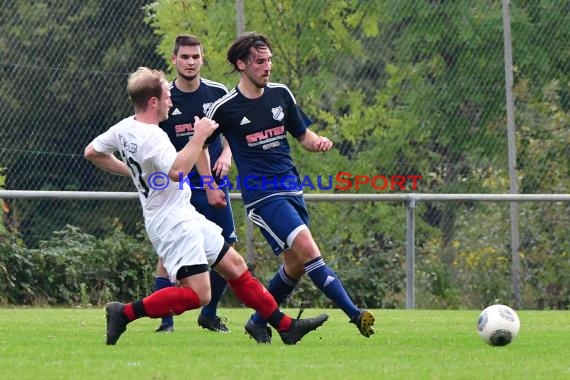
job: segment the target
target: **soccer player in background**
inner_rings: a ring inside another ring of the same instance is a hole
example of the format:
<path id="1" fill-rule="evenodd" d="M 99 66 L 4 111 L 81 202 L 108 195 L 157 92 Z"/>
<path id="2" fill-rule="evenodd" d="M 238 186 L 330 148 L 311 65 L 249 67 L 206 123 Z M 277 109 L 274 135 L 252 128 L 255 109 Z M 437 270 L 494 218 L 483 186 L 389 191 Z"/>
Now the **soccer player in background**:
<path id="1" fill-rule="evenodd" d="M 176 77 L 170 84 L 171 98 L 173 105 L 169 112 L 169 118 L 158 124 L 167 134 L 177 151 L 183 148 L 194 133 L 194 116 L 203 117 L 209 106 L 215 101 L 227 93 L 227 89 L 224 85 L 201 77 L 200 71 L 204 61 L 203 47 L 200 40 L 195 36 L 185 34 L 176 36 L 171 60 L 176 70 Z M 188 179 L 192 186 L 192 195 L 190 201 L 197 211 L 222 228 L 222 234 L 227 244 L 234 245 L 237 240 L 228 187 L 224 186 L 218 188 L 217 184 L 225 182 L 219 179 L 226 176 L 231 165 L 231 152 L 226 141 L 219 136 L 208 146 L 211 168 L 207 161 L 201 169 L 203 176 L 199 174 L 196 166 L 189 172 Z M 230 331 L 217 314 L 218 303 L 227 288 L 226 280 L 215 271 L 210 271 L 211 295 L 210 303 L 202 308 L 198 318 L 198 325 L 208 330 L 226 333 Z M 155 289 L 159 290 L 173 285 L 159 259 L 155 280 Z M 173 316 L 163 318 L 157 332 L 173 332 Z"/>
<path id="2" fill-rule="evenodd" d="M 227 52 L 227 59 L 240 76 L 238 85 L 210 107 L 206 116 L 218 123 L 220 127 L 214 134 L 222 133 L 229 143 L 240 178 L 242 195 L 249 219 L 258 226 L 276 255 L 280 255 L 283 263 L 269 283 L 268 289 L 280 305 L 293 291 L 303 274 L 307 273 L 312 282 L 338 307 L 342 309 L 363 336 L 370 337 L 374 332 L 375 319 L 371 311 L 360 309 L 354 304 L 337 275 L 325 262 L 309 230 L 309 218 L 305 204 L 299 175 L 291 157 L 287 136 L 288 132 L 309 152 L 323 152 L 331 149 L 333 144 L 328 138 L 318 135 L 308 129 L 311 122 L 296 103 L 295 99 L 286 85 L 268 82 L 272 66 L 271 42 L 262 34 L 248 32 L 241 35 L 232 43 Z M 260 314 L 256 313 L 246 322 L 245 329 L 257 342 L 271 343 L 271 331 Z M 297 178 L 297 186 L 291 186 L 290 178 Z"/>
<path id="3" fill-rule="evenodd" d="M 221 228 L 196 211 L 190 203 L 191 189 L 188 185 L 180 188 L 177 183 L 187 175 L 195 164 L 197 157 L 205 152 L 203 148 L 206 139 L 219 125 L 208 118 L 194 118 L 194 136 L 178 153 L 166 134 L 157 124 L 168 118 L 168 111 L 172 105 L 168 81 L 162 71 L 141 67 L 129 76 L 127 90 L 135 111 L 134 116 L 125 118 L 94 139 L 85 149 L 85 157 L 103 170 L 114 174 L 131 177 L 138 192 L 143 212 L 146 229 L 153 247 L 162 261 L 171 281 L 178 281 L 181 287 L 168 287 L 155 292 L 145 298 L 126 304 L 112 301 L 106 305 L 107 330 L 106 343 L 114 346 L 131 321 L 143 317 L 160 318 L 198 308 L 209 303 L 211 295 L 210 289 L 209 268 L 216 270 L 224 277 L 238 298 L 246 305 L 255 309 L 279 331 L 282 341 L 286 344 L 295 344 L 305 335 L 322 325 L 329 318 L 325 313 L 315 318 L 294 320 L 280 311 L 275 301 L 259 281 L 249 272 L 242 256 L 224 241 Z M 150 185 L 158 183 L 165 185 L 158 189 Z M 120 153 L 121 161 L 114 156 L 115 151 Z"/>

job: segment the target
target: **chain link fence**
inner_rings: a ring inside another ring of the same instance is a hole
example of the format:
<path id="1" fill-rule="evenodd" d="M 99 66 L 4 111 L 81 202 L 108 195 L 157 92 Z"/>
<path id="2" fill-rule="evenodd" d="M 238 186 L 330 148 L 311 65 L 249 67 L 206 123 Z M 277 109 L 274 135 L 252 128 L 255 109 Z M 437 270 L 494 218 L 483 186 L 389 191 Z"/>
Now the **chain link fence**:
<path id="1" fill-rule="evenodd" d="M 352 182 L 343 191 L 351 193 L 386 191 L 368 181 L 357 188 L 354 177 L 421 176 L 415 189 L 409 181 L 390 190 L 435 193 L 504 193 L 509 191 L 503 28 L 503 9 L 499 1 L 402 1 L 398 0 L 346 1 L 207 1 L 176 0 L 153 2 L 139 0 L 29 1 L 3 0 L 0 7 L 0 188 L 15 190 L 133 191 L 130 181 L 101 172 L 83 158 L 83 149 L 94 137 L 132 112 L 124 90 L 128 73 L 144 65 L 172 72 L 168 64 L 175 34 L 192 33 L 202 37 L 207 59 L 202 75 L 233 87 L 238 82 L 225 61 L 225 50 L 240 29 L 255 30 L 268 35 L 274 41 L 272 80 L 288 84 L 306 113 L 315 121 L 315 130 L 333 139 L 336 149 L 325 156 L 312 156 L 295 146 L 293 153 L 301 173 L 329 178 L 343 171 Z M 570 186 L 570 54 L 567 44 L 570 39 L 570 4 L 566 1 L 510 1 L 513 60 L 516 138 L 516 180 L 521 193 L 568 193 Z M 417 295 L 418 307 L 468 307 L 511 298 L 508 266 L 510 259 L 509 213 L 505 205 L 432 202 L 418 206 L 418 279 L 425 294 Z M 400 307 L 403 303 L 405 211 L 395 203 L 349 204 L 337 202 L 310 204 L 314 234 L 329 260 L 348 278 L 373 279 L 367 291 L 383 288 L 384 307 Z M 525 305 L 543 308 L 568 308 L 570 301 L 569 241 L 565 228 L 570 221 L 569 204 L 535 204 L 519 205 Z M 118 227 L 134 235 L 140 230 L 142 216 L 138 201 L 20 200 L 2 199 L 3 230 L 20 234 L 28 247 L 34 247 L 69 224 L 100 238 Z M 244 241 L 246 228 L 240 202 L 233 202 L 239 236 Z M 256 231 L 255 251 L 268 252 L 265 242 Z M 366 265 L 375 265 L 375 273 L 365 273 Z"/>
<path id="2" fill-rule="evenodd" d="M 144 22 L 143 1 L 89 1 L 80 3 L 69 1 L 47 2 L 3 1 L 0 10 L 0 17 L 2 21 L 1 56 L 2 81 L 0 85 L 2 121 L 0 147 L 0 165 L 3 169 L 3 186 L 7 189 L 30 190 L 93 190 L 130 191 L 129 182 L 97 172 L 83 157 L 83 149 L 91 139 L 131 112 L 125 89 L 127 74 L 139 65 L 165 68 L 165 60 L 154 52 L 158 39 Z M 134 221 L 141 216 L 136 202 L 5 201 L 6 220 L 10 228 L 20 231 L 29 245 L 36 245 L 40 240 L 48 238 L 52 232 L 68 224 L 80 226 L 93 234 L 108 232 L 114 218 Z"/>

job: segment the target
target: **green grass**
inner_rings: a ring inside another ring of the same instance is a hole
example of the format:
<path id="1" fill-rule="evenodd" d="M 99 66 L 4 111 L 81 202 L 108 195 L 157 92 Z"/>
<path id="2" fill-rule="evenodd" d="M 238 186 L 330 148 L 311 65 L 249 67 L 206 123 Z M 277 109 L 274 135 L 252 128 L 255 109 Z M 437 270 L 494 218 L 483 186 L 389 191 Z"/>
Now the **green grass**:
<path id="1" fill-rule="evenodd" d="M 116 346 L 105 346 L 105 319 L 103 309 L 56 309 L 16 308 L 0 310 L 0 378 L 5 379 L 321 379 L 560 379 L 570 379 L 570 311 L 518 311 L 522 331 L 513 343 L 505 347 L 492 347 L 484 344 L 477 334 L 475 326 L 479 311 L 401 310 L 376 310 L 378 332 L 369 339 L 360 336 L 344 315 L 336 310 L 325 310 L 331 317 L 327 323 L 294 346 L 286 346 L 277 337 L 271 345 L 257 345 L 243 333 L 243 324 L 251 312 L 247 309 L 222 309 L 219 314 L 227 317 L 231 334 L 217 334 L 200 329 L 196 323 L 197 311 L 188 312 L 176 318 L 176 331 L 172 334 L 152 333 L 158 321 L 145 318 L 131 324 Z M 313 316 L 323 310 L 305 310 L 304 316 Z M 289 310 L 290 314 L 296 315 L 296 310 Z"/>

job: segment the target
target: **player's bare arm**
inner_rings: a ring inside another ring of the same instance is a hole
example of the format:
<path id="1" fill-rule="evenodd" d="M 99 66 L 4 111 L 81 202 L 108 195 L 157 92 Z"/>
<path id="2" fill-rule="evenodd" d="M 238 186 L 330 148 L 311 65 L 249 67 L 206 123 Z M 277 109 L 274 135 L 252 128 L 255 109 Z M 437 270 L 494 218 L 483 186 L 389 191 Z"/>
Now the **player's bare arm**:
<path id="1" fill-rule="evenodd" d="M 297 139 L 303 148 L 311 152 L 322 152 L 330 150 L 333 146 L 333 142 L 326 137 L 318 135 L 310 130 L 307 130 L 304 134 L 298 137 Z"/>
<path id="2" fill-rule="evenodd" d="M 219 126 L 216 122 L 205 117 L 200 119 L 195 115 L 194 126 L 194 136 L 189 141 L 183 149 L 179 151 L 175 160 L 169 171 L 168 175 L 171 180 L 178 182 L 187 175 L 196 163 L 198 157 L 202 152 L 205 141 L 215 130 Z"/>
<path id="3" fill-rule="evenodd" d="M 204 146 L 198 157 L 195 165 L 199 175 L 203 178 L 207 178 L 212 180 L 204 184 L 204 188 L 208 200 L 208 204 L 214 207 L 219 208 L 226 207 L 227 203 L 224 192 L 219 190 L 217 185 L 213 179 L 212 173 L 210 169 L 210 158 L 208 148 L 207 146 Z"/>
<path id="4" fill-rule="evenodd" d="M 92 144 L 89 144 L 85 149 L 84 153 L 84 157 L 103 170 L 116 175 L 127 176 L 128 178 L 131 174 L 131 171 L 129 169 L 126 164 L 125 164 L 114 156 L 109 154 L 100 153 L 93 148 Z"/>
<path id="5" fill-rule="evenodd" d="M 221 177 L 227 176 L 229 169 L 231 166 L 232 159 L 232 155 L 231 150 L 227 141 L 225 138 L 222 138 L 222 151 L 217 161 L 214 163 L 213 170 L 216 176 Z"/>

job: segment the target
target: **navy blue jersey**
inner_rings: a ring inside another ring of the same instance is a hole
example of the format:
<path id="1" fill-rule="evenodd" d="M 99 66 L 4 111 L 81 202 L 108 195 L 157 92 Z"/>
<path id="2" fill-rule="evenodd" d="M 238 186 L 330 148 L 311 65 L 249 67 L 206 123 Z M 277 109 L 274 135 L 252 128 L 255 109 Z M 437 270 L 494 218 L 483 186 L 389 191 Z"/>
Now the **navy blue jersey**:
<path id="1" fill-rule="evenodd" d="M 287 140 L 287 132 L 296 138 L 304 134 L 311 122 L 298 106 L 291 91 L 284 84 L 268 83 L 261 97 L 254 99 L 249 99 L 242 95 L 237 87 L 220 99 L 207 111 L 206 116 L 216 121 L 220 126 L 209 140 L 217 138 L 221 132 L 229 143 L 239 175 L 239 185 L 246 206 L 250 206 L 278 195 L 302 195 L 302 190 L 298 173 L 290 154 L 290 147 Z"/>
<path id="2" fill-rule="evenodd" d="M 204 117 L 209 107 L 217 100 L 223 96 L 228 92 L 226 87 L 222 84 L 202 78 L 200 78 L 200 85 L 196 91 L 192 92 L 184 92 L 177 88 L 175 81 L 170 83 L 171 98 L 173 105 L 169 111 L 169 118 L 158 125 L 167 133 L 177 151 L 180 151 L 187 143 L 194 133 L 194 116 Z M 222 152 L 221 136 L 219 136 L 209 144 L 209 149 L 211 165 L 214 165 Z M 193 188 L 202 188 L 200 178 L 195 167 L 189 172 L 188 176 Z M 220 184 L 220 179 L 215 180 Z"/>

